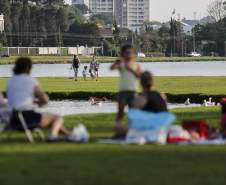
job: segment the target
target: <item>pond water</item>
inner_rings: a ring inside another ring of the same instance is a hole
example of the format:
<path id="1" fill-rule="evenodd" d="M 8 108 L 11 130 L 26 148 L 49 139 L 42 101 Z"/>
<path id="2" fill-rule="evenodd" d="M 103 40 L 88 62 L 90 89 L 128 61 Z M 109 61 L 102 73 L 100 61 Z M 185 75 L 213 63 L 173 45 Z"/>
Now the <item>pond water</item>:
<path id="1" fill-rule="evenodd" d="M 157 76 L 226 76 L 226 62 L 218 62 L 171 62 L 141 63 L 141 68 L 144 70 L 149 70 L 153 72 Z M 70 68 L 71 64 L 35 64 L 32 73 L 33 77 L 69 77 L 73 75 L 73 71 Z M 100 76 L 109 76 L 113 77 L 118 76 L 118 71 L 110 71 L 109 68 L 111 64 L 107 63 L 102 63 L 100 66 Z M 0 65 L 0 77 L 10 77 L 12 74 L 12 65 Z M 79 75 L 82 76 L 82 72 L 83 66 L 88 64 L 81 64 Z"/>
<path id="2" fill-rule="evenodd" d="M 76 114 L 93 113 L 114 113 L 117 111 L 117 107 L 116 102 L 104 102 L 100 105 L 95 106 L 90 104 L 91 103 L 87 101 L 69 100 L 66 100 L 62 101 L 52 101 L 46 106 L 42 108 L 38 108 L 37 110 L 43 112 L 57 113 L 58 114 L 63 116 L 68 115 Z M 186 106 L 183 104 L 168 104 L 168 105 L 170 109 L 175 108 L 181 108 L 194 107 L 198 107 L 201 105 L 199 104 L 192 104 L 188 106 Z"/>

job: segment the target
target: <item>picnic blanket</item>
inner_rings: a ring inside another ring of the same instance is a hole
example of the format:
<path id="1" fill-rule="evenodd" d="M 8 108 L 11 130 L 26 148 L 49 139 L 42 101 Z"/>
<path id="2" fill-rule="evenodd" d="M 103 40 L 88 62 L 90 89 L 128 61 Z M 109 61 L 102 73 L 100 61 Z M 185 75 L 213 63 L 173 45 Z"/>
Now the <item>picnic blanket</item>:
<path id="1" fill-rule="evenodd" d="M 101 144 L 105 144 L 122 145 L 134 144 L 141 145 L 147 144 L 149 143 L 144 140 L 128 140 L 124 139 L 120 140 L 116 139 L 99 139 L 101 140 L 97 140 L 97 143 Z M 225 145 L 226 143 L 226 139 L 220 138 L 212 140 L 201 140 L 197 141 L 185 142 L 178 143 L 178 145 Z M 150 143 L 148 144 L 152 144 L 154 143 Z M 155 142 L 154 144 L 156 144 Z M 161 142 L 160 144 L 162 144 Z"/>

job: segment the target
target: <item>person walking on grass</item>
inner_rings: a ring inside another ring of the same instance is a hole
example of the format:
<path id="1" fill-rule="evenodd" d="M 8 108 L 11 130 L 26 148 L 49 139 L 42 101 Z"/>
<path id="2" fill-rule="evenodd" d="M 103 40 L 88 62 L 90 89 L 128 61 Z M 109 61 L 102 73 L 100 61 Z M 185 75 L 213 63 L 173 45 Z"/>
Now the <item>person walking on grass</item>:
<path id="1" fill-rule="evenodd" d="M 77 81 L 79 68 L 80 64 L 80 60 L 78 56 L 76 55 L 74 55 L 74 56 L 71 68 L 72 69 L 74 70 L 74 80 Z"/>
<path id="2" fill-rule="evenodd" d="M 68 136 L 70 133 L 64 126 L 63 118 L 55 114 L 47 113 L 39 113 L 34 110 L 35 105 L 42 106 L 48 103 L 49 99 L 47 95 L 41 88 L 38 81 L 30 76 L 30 74 L 32 67 L 32 61 L 28 58 L 18 58 L 16 62 L 15 61 L 15 66 L 13 70 L 14 74 L 12 78 L 10 78 L 7 84 L 7 93 L 8 103 L 10 107 L 13 110 L 10 123 L 11 127 L 16 130 L 23 130 L 20 120 L 18 116 L 18 112 L 21 112 L 27 124 L 29 129 L 41 128 L 45 128 L 50 127 L 51 131 L 49 138 L 50 141 L 55 141 L 59 139 L 59 134 L 62 133 Z"/>
<path id="3" fill-rule="evenodd" d="M 98 80 L 99 74 L 99 70 L 100 64 L 97 60 L 95 60 L 94 69 L 96 80 L 97 82 Z"/>
<path id="4" fill-rule="evenodd" d="M 115 126 L 114 129 L 116 133 L 124 132 L 124 128 L 122 122 L 124 114 L 124 110 L 127 104 L 130 108 L 135 97 L 137 88 L 138 86 L 137 79 L 140 77 L 141 71 L 139 64 L 136 61 L 137 56 L 136 54 L 136 50 L 130 45 L 126 45 L 121 48 L 121 58 L 114 63 L 111 67 L 110 69 L 113 70 L 118 70 L 120 74 L 119 86 L 118 101 L 118 110 L 115 122 Z"/>
<path id="5" fill-rule="evenodd" d="M 96 60 L 95 56 L 93 56 L 91 61 L 90 64 L 89 70 L 90 76 L 93 80 L 94 80 L 96 76 L 95 75 L 95 70 Z"/>

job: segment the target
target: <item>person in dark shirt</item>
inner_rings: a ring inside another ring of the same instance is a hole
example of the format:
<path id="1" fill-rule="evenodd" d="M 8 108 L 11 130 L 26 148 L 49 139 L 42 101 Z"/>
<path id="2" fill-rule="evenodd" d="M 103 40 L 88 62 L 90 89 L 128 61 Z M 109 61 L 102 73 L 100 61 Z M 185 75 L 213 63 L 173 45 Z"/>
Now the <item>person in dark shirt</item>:
<path id="1" fill-rule="evenodd" d="M 78 73 L 80 64 L 80 60 L 78 56 L 76 55 L 74 55 L 74 56 L 71 68 L 72 69 L 74 70 L 74 75 L 75 81 L 77 81 Z"/>
<path id="2" fill-rule="evenodd" d="M 167 108 L 166 97 L 162 94 L 157 91 L 153 90 L 153 82 L 154 84 L 153 76 L 150 72 L 146 71 L 144 72 L 143 72 L 140 78 L 140 82 L 142 87 L 142 94 L 136 97 L 133 103 L 133 106 L 134 108 L 138 108 L 145 111 L 157 113 L 160 112 L 167 112 L 168 110 Z"/>

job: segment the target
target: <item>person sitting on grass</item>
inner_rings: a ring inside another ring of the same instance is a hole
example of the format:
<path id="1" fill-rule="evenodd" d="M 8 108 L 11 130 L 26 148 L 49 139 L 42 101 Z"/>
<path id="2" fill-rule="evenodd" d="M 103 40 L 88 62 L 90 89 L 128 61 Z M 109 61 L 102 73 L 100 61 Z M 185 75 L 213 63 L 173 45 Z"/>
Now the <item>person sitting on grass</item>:
<path id="1" fill-rule="evenodd" d="M 145 111 L 156 113 L 163 112 L 168 112 L 166 100 L 166 96 L 153 89 L 154 83 L 153 75 L 150 72 L 146 71 L 141 74 L 140 81 L 142 88 L 142 94 L 134 99 L 133 106 L 135 108 L 141 109 Z"/>
<path id="2" fill-rule="evenodd" d="M 124 130 L 122 123 L 122 122 L 124 114 L 124 110 L 127 105 L 131 107 L 134 98 L 136 94 L 137 86 L 138 88 L 137 80 L 139 77 L 141 72 L 139 64 L 136 61 L 136 57 L 137 57 L 135 48 L 134 48 L 130 45 L 126 45 L 121 48 L 121 59 L 116 61 L 111 67 L 110 69 L 113 70 L 118 70 L 120 74 L 120 80 L 118 98 L 118 110 L 114 128 L 115 132 L 119 132 Z"/>
<path id="3" fill-rule="evenodd" d="M 16 62 L 13 70 L 14 74 L 12 78 L 8 80 L 7 89 L 7 94 L 8 102 L 9 106 L 13 109 L 13 111 L 10 123 L 11 127 L 16 130 L 23 130 L 23 128 L 18 117 L 18 111 L 21 112 L 27 124 L 29 129 L 44 128 L 51 127 L 51 133 L 48 140 L 54 141 L 60 139 L 58 138 L 60 132 L 67 135 L 71 133 L 68 130 L 64 128 L 64 123 L 63 118 L 57 115 L 48 113 L 39 113 L 34 110 L 35 105 L 43 106 L 48 103 L 49 97 L 44 93 L 39 84 L 37 80 L 31 77 L 30 74 L 32 67 L 32 61 L 28 58 L 18 58 Z"/>

